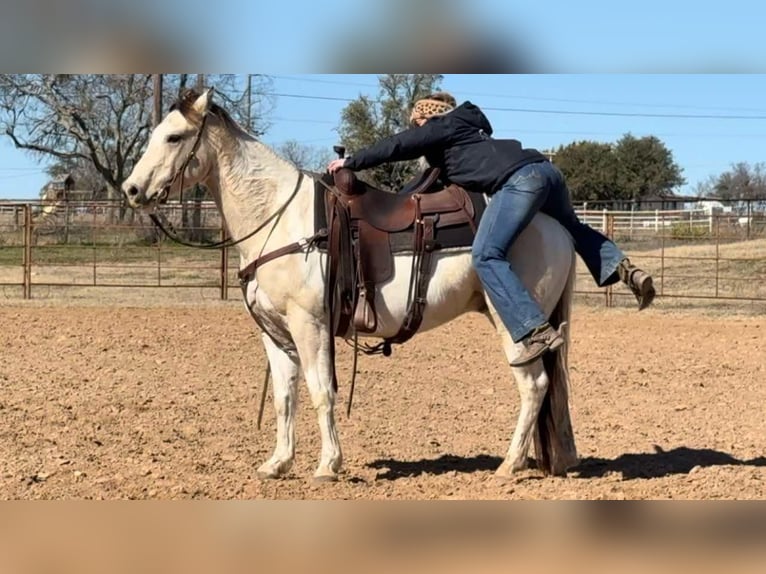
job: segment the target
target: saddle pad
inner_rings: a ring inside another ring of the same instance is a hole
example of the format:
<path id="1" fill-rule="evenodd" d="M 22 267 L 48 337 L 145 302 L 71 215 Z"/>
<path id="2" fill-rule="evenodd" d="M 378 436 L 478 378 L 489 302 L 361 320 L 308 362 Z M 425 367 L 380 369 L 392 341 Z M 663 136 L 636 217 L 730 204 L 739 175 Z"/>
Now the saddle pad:
<path id="1" fill-rule="evenodd" d="M 434 239 L 437 245 L 436 249 L 461 248 L 466 248 L 472 245 L 474 237 L 471 227 L 467 224 L 437 227 Z M 325 200 L 327 190 L 320 181 L 315 180 L 314 215 L 315 232 L 327 228 L 327 210 Z M 414 232 L 410 229 L 399 232 L 389 234 L 391 251 L 395 253 L 403 253 L 413 251 Z M 484 194 L 473 192 L 467 192 L 474 206 L 475 218 L 477 225 L 481 218 L 486 207 L 486 202 Z M 322 178 L 328 185 L 333 186 L 332 175 L 325 174 Z M 323 240 L 317 244 L 320 249 L 327 250 L 327 241 Z"/>

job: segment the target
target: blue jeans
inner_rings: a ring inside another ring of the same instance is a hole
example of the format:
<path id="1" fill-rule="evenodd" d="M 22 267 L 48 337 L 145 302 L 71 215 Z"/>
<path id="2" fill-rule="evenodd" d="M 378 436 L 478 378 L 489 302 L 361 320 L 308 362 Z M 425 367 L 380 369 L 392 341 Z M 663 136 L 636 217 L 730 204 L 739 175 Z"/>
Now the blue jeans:
<path id="1" fill-rule="evenodd" d="M 540 210 L 558 221 L 572 236 L 576 252 L 581 256 L 598 286 L 610 285 L 619 280 L 617 269 L 625 255 L 616 245 L 602 234 L 580 221 L 574 212 L 569 191 L 560 171 L 548 161 L 526 165 L 515 172 L 491 199 L 481 220 L 473 245 L 473 263 L 479 277 L 492 303 L 515 343 L 518 342 L 547 321 L 547 318 L 513 269 L 507 258 L 509 248 Z"/>

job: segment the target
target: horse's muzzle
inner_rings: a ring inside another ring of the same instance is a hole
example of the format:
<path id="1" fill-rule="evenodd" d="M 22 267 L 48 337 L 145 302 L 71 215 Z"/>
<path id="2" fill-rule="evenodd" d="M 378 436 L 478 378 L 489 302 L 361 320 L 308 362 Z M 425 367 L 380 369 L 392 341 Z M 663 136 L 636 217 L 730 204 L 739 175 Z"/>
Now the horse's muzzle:
<path id="1" fill-rule="evenodd" d="M 146 200 L 145 194 L 138 187 L 134 185 L 127 185 L 123 190 L 128 203 L 132 208 L 137 208 L 144 204 Z"/>

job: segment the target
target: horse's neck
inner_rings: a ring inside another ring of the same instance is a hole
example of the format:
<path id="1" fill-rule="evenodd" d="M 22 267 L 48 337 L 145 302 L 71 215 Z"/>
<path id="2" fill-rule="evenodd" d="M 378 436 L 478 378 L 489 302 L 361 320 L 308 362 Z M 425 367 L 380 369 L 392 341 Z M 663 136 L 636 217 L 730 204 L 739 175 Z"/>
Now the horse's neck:
<path id="1" fill-rule="evenodd" d="M 279 157 L 263 144 L 251 139 L 243 138 L 216 145 L 219 157 L 217 171 L 211 178 L 211 186 L 232 239 L 237 240 L 246 237 L 284 207 L 283 215 L 267 223 L 263 229 L 237 246 L 243 263 L 250 262 L 260 255 L 283 246 L 309 234 L 313 225 L 313 203 L 309 193 L 295 193 L 301 174 L 293 165 Z"/>

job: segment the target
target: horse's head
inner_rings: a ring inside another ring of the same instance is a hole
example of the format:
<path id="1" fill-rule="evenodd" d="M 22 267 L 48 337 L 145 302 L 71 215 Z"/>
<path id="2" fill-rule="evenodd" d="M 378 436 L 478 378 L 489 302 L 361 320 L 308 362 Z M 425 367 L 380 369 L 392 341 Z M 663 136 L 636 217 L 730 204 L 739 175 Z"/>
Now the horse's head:
<path id="1" fill-rule="evenodd" d="M 204 137 L 205 127 L 212 104 L 212 88 L 201 95 L 189 90 L 171 109 L 164 119 L 152 132 L 146 149 L 122 187 L 129 204 L 134 208 L 150 204 L 155 201 L 161 201 L 202 181 L 210 169 L 210 153 Z"/>

